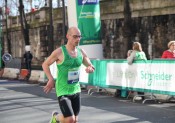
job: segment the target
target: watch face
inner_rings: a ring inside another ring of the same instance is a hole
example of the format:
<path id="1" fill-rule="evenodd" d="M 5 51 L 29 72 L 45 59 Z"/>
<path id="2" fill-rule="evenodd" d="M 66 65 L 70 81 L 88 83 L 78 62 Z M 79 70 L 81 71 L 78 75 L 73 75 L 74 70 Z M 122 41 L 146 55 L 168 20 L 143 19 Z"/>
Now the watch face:
<path id="1" fill-rule="evenodd" d="M 6 53 L 2 56 L 2 60 L 5 62 L 10 62 L 12 60 L 12 56 L 8 53 Z"/>

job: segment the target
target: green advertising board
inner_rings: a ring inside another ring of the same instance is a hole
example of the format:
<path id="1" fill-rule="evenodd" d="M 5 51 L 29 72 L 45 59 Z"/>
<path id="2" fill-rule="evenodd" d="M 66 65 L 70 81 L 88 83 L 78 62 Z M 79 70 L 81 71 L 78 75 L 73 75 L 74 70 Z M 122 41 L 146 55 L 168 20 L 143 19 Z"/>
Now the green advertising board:
<path id="1" fill-rule="evenodd" d="M 0 15 L 0 68 L 2 68 L 2 24 L 1 23 L 2 17 Z"/>
<path id="2" fill-rule="evenodd" d="M 102 60 L 91 60 L 92 63 L 96 69 L 95 69 L 94 73 L 88 74 L 86 74 L 85 69 L 81 70 L 80 83 L 82 84 L 100 87 L 103 88 L 121 89 L 126 90 L 130 90 L 140 92 L 145 92 L 159 94 L 171 95 L 175 95 L 175 69 L 173 69 L 175 66 L 175 61 L 174 59 L 170 60 L 165 59 L 153 60 L 146 60 L 148 61 L 141 60 L 133 61 L 135 62 L 131 65 L 128 64 L 127 60 L 117 59 L 116 60 L 110 59 L 104 59 Z"/>
<path id="3" fill-rule="evenodd" d="M 82 39 L 81 40 L 80 45 L 99 44 L 101 44 L 101 26 L 100 13 L 99 0 L 76 0 L 77 16 L 77 18 L 78 26 L 80 30 L 82 35 Z"/>

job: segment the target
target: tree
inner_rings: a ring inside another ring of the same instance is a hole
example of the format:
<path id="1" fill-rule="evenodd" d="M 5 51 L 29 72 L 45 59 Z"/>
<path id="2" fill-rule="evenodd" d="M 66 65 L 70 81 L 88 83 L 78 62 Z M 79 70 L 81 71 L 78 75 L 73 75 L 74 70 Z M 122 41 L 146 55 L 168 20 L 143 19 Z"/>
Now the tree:
<path id="1" fill-rule="evenodd" d="M 29 25 L 28 25 L 24 11 L 24 7 L 23 0 L 19 0 L 19 11 L 20 15 L 21 29 L 24 39 L 25 43 L 25 45 L 30 45 L 29 38 Z"/>
<path id="2" fill-rule="evenodd" d="M 124 0 L 124 26 L 123 30 L 124 38 L 124 46 L 126 46 L 125 49 L 124 53 L 126 54 L 129 47 L 130 50 L 132 47 L 132 43 L 131 39 L 132 33 L 131 28 L 132 30 L 132 22 L 131 13 L 132 15 L 131 10 L 129 0 Z"/>
<path id="3" fill-rule="evenodd" d="M 5 14 L 6 18 L 5 21 L 6 33 L 7 47 L 9 53 L 11 54 L 11 42 L 8 28 L 8 23 L 7 25 L 8 21 L 7 23 L 8 19 L 9 9 L 8 10 L 7 4 L 7 0 L 5 0 Z"/>

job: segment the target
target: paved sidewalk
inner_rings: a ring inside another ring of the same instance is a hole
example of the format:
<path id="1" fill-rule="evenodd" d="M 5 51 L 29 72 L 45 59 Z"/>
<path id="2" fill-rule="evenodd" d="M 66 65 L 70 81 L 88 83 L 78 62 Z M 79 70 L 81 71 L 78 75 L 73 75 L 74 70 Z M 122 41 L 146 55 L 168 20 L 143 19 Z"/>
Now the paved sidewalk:
<path id="1" fill-rule="evenodd" d="M 82 91 L 82 108 L 80 114 L 79 123 L 174 123 L 175 119 L 175 103 L 152 104 L 148 104 L 134 103 L 129 100 L 114 97 L 106 95 L 95 94 L 91 96 L 87 95 L 87 91 Z M 0 80 L 0 123 L 48 123 L 51 115 L 51 112 L 56 109 L 60 112 L 57 100 L 55 96 L 55 91 L 53 90 L 50 94 L 46 95 L 43 91 L 43 87 L 36 84 L 26 84 L 25 82 Z"/>

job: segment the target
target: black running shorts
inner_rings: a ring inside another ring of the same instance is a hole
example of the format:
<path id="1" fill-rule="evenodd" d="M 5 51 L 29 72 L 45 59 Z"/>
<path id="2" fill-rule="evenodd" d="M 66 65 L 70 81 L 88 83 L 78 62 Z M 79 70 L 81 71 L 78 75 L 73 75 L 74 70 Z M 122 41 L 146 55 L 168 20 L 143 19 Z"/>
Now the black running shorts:
<path id="1" fill-rule="evenodd" d="M 75 93 L 77 94 L 70 95 L 66 95 L 58 97 L 58 100 L 60 108 L 64 117 L 67 117 L 75 115 L 76 116 L 79 114 L 81 101 L 80 98 L 80 93 Z"/>

